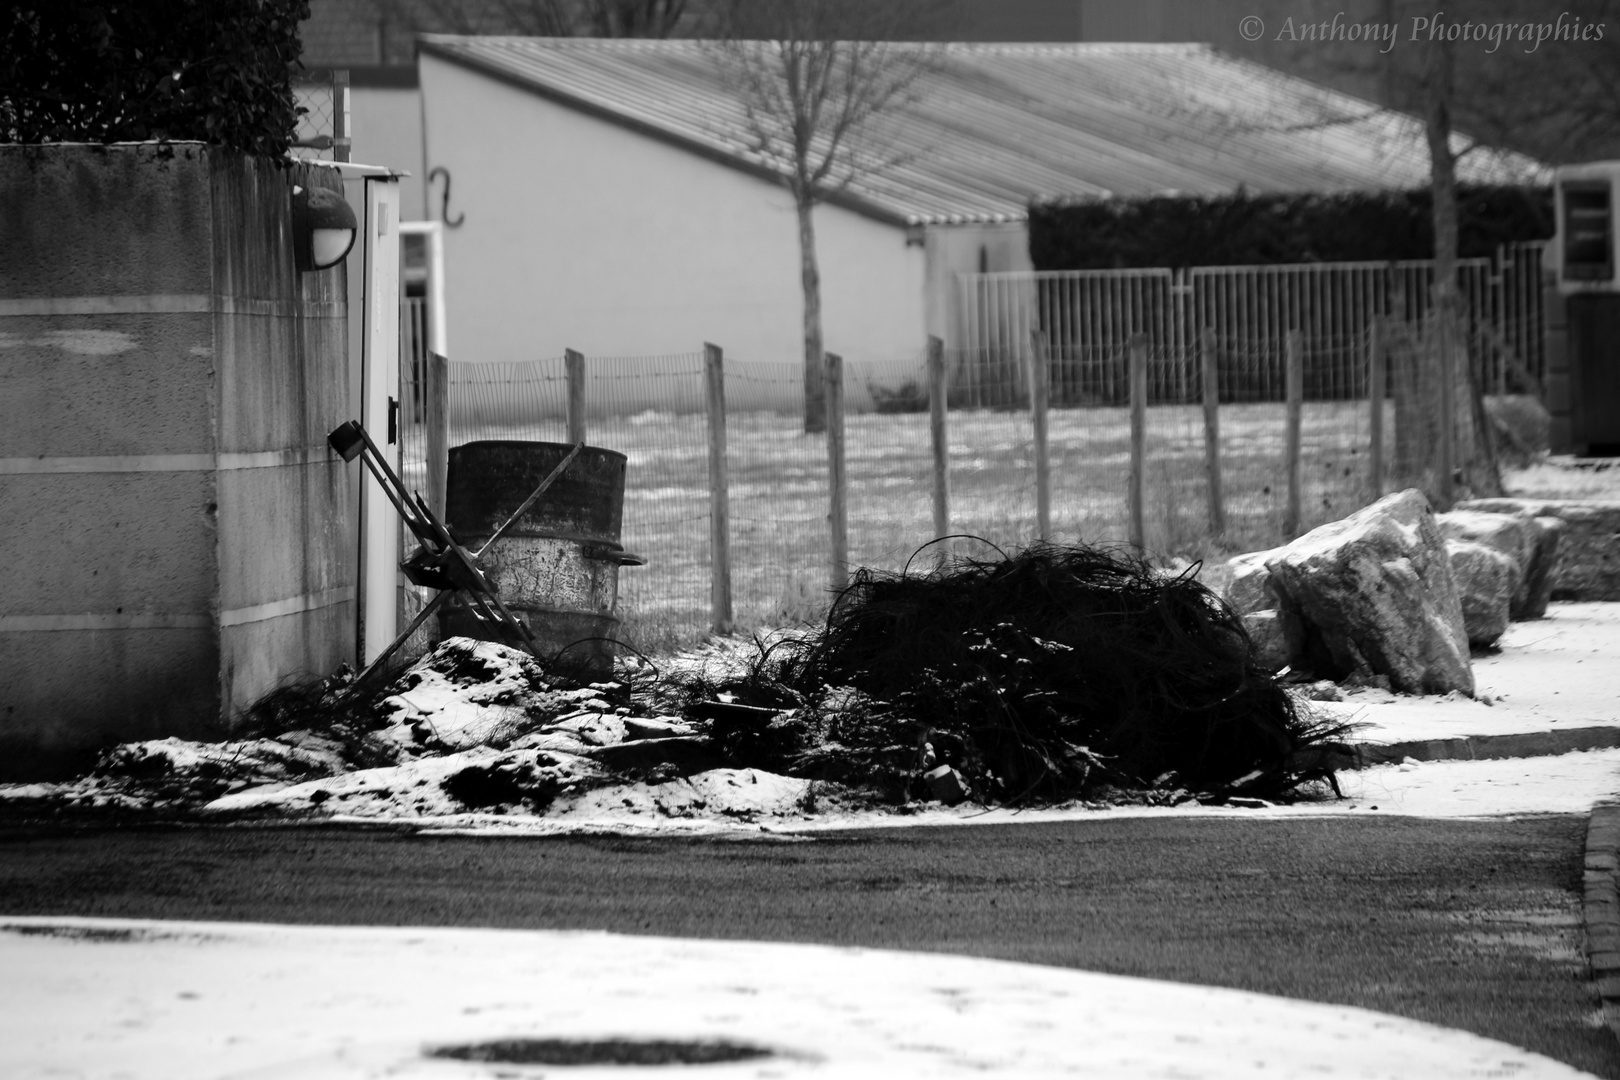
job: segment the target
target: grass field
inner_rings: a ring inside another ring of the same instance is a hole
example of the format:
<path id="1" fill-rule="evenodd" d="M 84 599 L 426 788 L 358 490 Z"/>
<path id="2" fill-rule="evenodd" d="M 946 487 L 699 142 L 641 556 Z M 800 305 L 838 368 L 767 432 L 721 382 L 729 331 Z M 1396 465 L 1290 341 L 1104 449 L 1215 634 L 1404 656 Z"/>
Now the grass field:
<path id="1" fill-rule="evenodd" d="M 728 459 L 735 609 L 740 626 L 819 617 L 830 595 L 826 439 L 799 432 L 796 417 L 746 412 L 728 417 Z M 650 643 L 707 623 L 709 578 L 707 453 L 702 417 L 646 413 L 620 422 L 602 422 L 591 441 L 628 454 L 623 542 L 649 558 L 647 567 L 624 572 L 620 582 L 630 641 L 639 633 Z M 1222 465 L 1228 530 L 1222 539 L 1210 536 L 1202 414 L 1195 405 L 1151 408 L 1146 444 L 1145 538 L 1150 553 L 1194 558 L 1279 544 L 1284 510 L 1284 406 L 1255 403 L 1222 407 Z M 866 414 L 847 421 L 848 522 L 851 565 L 898 571 L 933 536 L 931 454 L 927 414 Z M 1006 548 L 1026 545 L 1037 537 L 1034 444 L 1026 413 L 964 409 L 949 415 L 951 529 Z M 1049 428 L 1052 540 L 1122 543 L 1128 539 L 1129 413 L 1116 407 L 1053 410 Z M 1366 405 L 1359 403 L 1307 404 L 1303 424 L 1303 523 L 1306 528 L 1342 516 L 1367 501 Z"/>

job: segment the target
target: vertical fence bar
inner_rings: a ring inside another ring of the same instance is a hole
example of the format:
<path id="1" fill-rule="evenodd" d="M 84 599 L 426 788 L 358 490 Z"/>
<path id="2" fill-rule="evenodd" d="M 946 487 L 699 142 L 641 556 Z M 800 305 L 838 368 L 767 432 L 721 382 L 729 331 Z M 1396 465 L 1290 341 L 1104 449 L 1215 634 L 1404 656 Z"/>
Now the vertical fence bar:
<path id="1" fill-rule="evenodd" d="M 1145 457 L 1148 349 L 1146 337 L 1139 332 L 1130 336 L 1128 348 L 1128 371 L 1131 418 L 1131 451 L 1129 481 L 1129 541 L 1140 551 L 1145 547 Z"/>
<path id="2" fill-rule="evenodd" d="M 1387 378 L 1383 319 L 1375 315 L 1368 324 L 1368 367 L 1369 432 L 1370 448 L 1369 479 L 1370 497 L 1375 500 L 1382 496 L 1384 480 L 1384 409 Z"/>
<path id="3" fill-rule="evenodd" d="M 824 354 L 825 375 L 826 433 L 829 473 L 829 523 L 831 544 L 829 570 L 829 586 L 836 592 L 841 592 L 848 584 L 847 482 L 845 456 L 845 425 L 843 367 L 842 357 L 829 352 Z"/>
<path id="4" fill-rule="evenodd" d="M 1048 409 L 1050 370 L 1044 333 L 1033 328 L 1030 332 L 1030 401 L 1034 456 L 1037 514 L 1037 538 L 1044 542 L 1051 538 L 1051 490 L 1048 435 Z"/>
<path id="5" fill-rule="evenodd" d="M 1209 524 L 1212 536 L 1219 538 L 1225 533 L 1225 523 L 1220 454 L 1219 391 L 1218 360 L 1214 330 L 1206 325 L 1201 328 L 1199 333 L 1202 385 L 1201 391 L 1204 420 L 1205 448 L 1205 461 L 1208 480 Z"/>
<path id="6" fill-rule="evenodd" d="M 565 365 L 567 388 L 567 441 L 572 444 L 582 442 L 585 438 L 585 359 L 582 353 L 570 348 L 565 350 Z"/>
<path id="7" fill-rule="evenodd" d="M 718 634 L 730 633 L 734 625 L 732 596 L 726 413 L 722 348 L 716 345 L 704 343 L 705 404 L 706 408 L 710 514 L 710 589 L 711 629 Z"/>
<path id="8" fill-rule="evenodd" d="M 932 489 L 933 525 L 935 538 L 944 537 L 950 533 L 948 436 L 947 423 L 947 391 L 943 341 L 935 336 L 929 336 L 927 346 L 927 373 L 929 393 L 933 483 Z"/>
<path id="9" fill-rule="evenodd" d="M 1285 340 L 1286 439 L 1286 468 L 1287 498 L 1283 528 L 1285 538 L 1291 540 L 1298 535 L 1301 523 L 1301 464 L 1303 381 L 1303 346 L 1301 333 L 1297 330 L 1288 330 Z"/>

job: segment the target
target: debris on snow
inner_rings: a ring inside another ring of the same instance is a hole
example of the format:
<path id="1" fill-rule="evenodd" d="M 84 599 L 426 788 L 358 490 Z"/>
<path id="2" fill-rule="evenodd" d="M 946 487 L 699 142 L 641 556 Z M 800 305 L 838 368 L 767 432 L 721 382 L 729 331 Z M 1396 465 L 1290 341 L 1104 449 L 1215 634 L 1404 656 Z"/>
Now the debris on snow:
<path id="1" fill-rule="evenodd" d="M 682 818 L 716 815 L 745 820 L 767 817 L 785 817 L 803 814 L 811 782 L 753 769 L 720 768 L 659 783 L 639 783 L 595 788 L 558 803 L 558 810 L 589 817 L 653 817 Z"/>
<path id="2" fill-rule="evenodd" d="M 214 744 L 167 740 L 115 747 L 94 776 L 33 792 L 0 791 L 0 806 L 88 807 L 220 820 L 291 818 L 423 821 L 479 815 L 734 820 L 802 815 L 822 801 L 830 805 L 1008 803 L 1090 800 L 1164 803 L 1277 797 L 1326 771 L 1320 748 L 1343 727 L 1312 720 L 1253 660 L 1241 621 L 1191 575 L 1156 570 L 1140 559 L 1086 547 L 1042 546 L 1002 560 L 965 560 L 913 577 L 860 573 L 821 629 L 715 643 L 664 665 L 625 662 L 616 680 L 580 683 L 505 645 L 462 638 L 445 640 L 388 686 L 362 696 L 347 674 L 282 688 L 255 705 L 241 726 L 256 738 Z"/>
<path id="3" fill-rule="evenodd" d="M 698 688 L 708 700 L 689 711 L 711 721 L 711 734 L 730 764 L 843 783 L 886 783 L 897 802 L 927 791 L 921 765 L 953 767 L 981 803 L 1076 798 L 1096 787 L 1150 789 L 1152 777 L 1174 771 L 1190 789 L 1218 792 L 1258 769 L 1245 796 L 1284 796 L 1321 768 L 1301 762 L 1345 732 L 1345 725 L 1314 719 L 1257 663 L 1241 618 L 1188 572 L 1171 577 L 1130 554 L 1079 545 L 1040 545 L 1001 559 L 962 559 L 922 574 L 886 575 L 860 570 L 818 633 L 760 646 L 747 672 Z"/>
<path id="4" fill-rule="evenodd" d="M 437 816 L 490 807 L 527 805 L 531 810 L 544 810 L 556 797 L 603 778 L 603 770 L 587 759 L 535 750 L 505 752 L 479 747 L 438 757 L 426 757 L 400 765 L 360 770 L 292 785 L 270 785 L 217 798 L 201 809 L 206 817 L 236 819 L 269 816 L 299 817 L 304 816 L 404 819 Z"/>

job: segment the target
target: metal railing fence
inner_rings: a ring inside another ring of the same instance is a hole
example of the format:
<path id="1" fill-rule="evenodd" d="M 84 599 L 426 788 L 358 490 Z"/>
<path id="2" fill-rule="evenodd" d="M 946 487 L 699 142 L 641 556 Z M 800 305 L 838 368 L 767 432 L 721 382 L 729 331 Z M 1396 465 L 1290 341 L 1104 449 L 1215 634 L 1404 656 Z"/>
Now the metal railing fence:
<path id="1" fill-rule="evenodd" d="M 1355 352 L 1375 318 L 1417 324 L 1429 315 L 1433 282 L 1432 261 L 958 274 L 954 316 L 961 354 L 973 360 L 956 371 L 957 395 L 967 403 L 992 407 L 1011 404 L 1028 394 L 1024 373 L 1033 333 L 1043 334 L 1052 371 L 1054 405 L 1123 404 L 1127 393 L 1124 358 L 1130 336 L 1142 333 L 1162 360 L 1149 375 L 1150 400 L 1157 404 L 1199 401 L 1199 350 L 1212 347 L 1223 355 L 1220 371 L 1222 401 L 1279 401 L 1284 396 L 1283 361 L 1286 335 L 1295 329 L 1315 344 L 1304 387 L 1309 400 L 1345 400 L 1365 396 L 1356 365 L 1333 361 L 1336 354 Z M 1470 354 L 1482 387 L 1493 394 L 1529 389 L 1544 371 L 1540 242 L 1503 246 L 1493 257 L 1460 260 L 1458 277 L 1472 339 Z"/>

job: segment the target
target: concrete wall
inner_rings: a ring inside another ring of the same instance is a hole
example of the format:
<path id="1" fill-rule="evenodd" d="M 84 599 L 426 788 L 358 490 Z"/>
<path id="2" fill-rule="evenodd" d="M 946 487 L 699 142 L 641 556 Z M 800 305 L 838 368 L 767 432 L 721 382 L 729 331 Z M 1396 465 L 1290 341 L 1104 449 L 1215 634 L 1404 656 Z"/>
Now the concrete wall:
<path id="1" fill-rule="evenodd" d="M 421 58 L 428 167 L 446 166 L 453 180 L 451 214 L 465 213 L 464 224 L 446 233 L 450 358 L 456 362 L 513 361 L 560 355 L 567 346 L 598 357 L 696 352 L 707 339 L 724 347 L 728 358 L 794 364 L 802 359 L 802 307 L 796 218 L 791 198 L 780 186 L 433 57 Z M 920 363 L 925 340 L 923 247 L 907 244 L 905 230 L 840 208 L 824 205 L 814 213 L 822 278 L 825 346 L 852 363 Z M 657 405 L 658 391 L 649 383 L 647 405 Z"/>
<path id="2" fill-rule="evenodd" d="M 76 766 L 99 745 L 137 738 L 224 733 L 239 709 L 289 674 L 328 671 L 353 654 L 353 574 L 350 472 L 324 445 L 324 432 L 347 414 L 342 273 L 296 274 L 291 264 L 288 172 L 190 143 L 163 154 L 146 143 L 114 146 L 0 147 L 0 465 L 0 554 L 12 571 L 0 596 L 0 776 Z"/>

